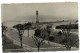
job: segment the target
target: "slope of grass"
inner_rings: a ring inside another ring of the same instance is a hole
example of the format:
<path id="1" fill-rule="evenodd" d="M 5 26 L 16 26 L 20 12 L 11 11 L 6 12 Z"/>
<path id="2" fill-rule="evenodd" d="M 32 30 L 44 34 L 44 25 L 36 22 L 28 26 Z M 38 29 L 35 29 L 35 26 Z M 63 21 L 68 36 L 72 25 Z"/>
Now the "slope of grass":
<path id="1" fill-rule="evenodd" d="M 59 43 L 62 44 L 64 43 L 60 43 L 66 38 L 65 34 L 60 36 L 59 34 L 58 36 L 58 32 L 52 31 L 51 36 L 55 37 L 54 38 L 53 42 Z M 74 34 L 72 32 L 69 38 L 70 39 L 74 42 L 77 40 L 77 41 L 74 45 L 74 46 L 79 48 L 79 40 L 78 42 L 79 39 L 77 34 Z"/>
<path id="2" fill-rule="evenodd" d="M 13 41 L 8 38 L 4 36 L 3 38 L 2 36 L 3 41 L 2 39 L 3 51 L 5 52 L 6 51 L 10 52 L 8 51 L 17 52 L 21 52 L 25 51 L 22 49 L 20 49 L 22 48 L 18 45 L 13 44 Z M 28 51 L 28 50 L 24 50 L 26 51 Z M 18 50 L 15 50 L 16 49 Z"/>

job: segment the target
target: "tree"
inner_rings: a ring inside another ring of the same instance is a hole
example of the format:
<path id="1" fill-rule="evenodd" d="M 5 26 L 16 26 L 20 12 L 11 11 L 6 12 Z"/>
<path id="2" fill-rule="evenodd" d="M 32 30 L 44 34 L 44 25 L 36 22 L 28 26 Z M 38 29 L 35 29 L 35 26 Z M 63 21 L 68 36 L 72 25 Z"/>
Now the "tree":
<path id="1" fill-rule="evenodd" d="M 61 29 L 62 33 L 64 34 L 65 29 L 65 25 L 60 25 L 55 27 L 57 28 L 55 29 Z"/>
<path id="2" fill-rule="evenodd" d="M 51 32 L 50 29 L 52 27 L 47 25 L 46 30 L 47 28 L 48 38 L 48 44 L 50 44 L 49 41 L 49 37 Z"/>
<path id="3" fill-rule="evenodd" d="M 66 30 L 65 35 L 66 33 L 66 38 L 67 38 L 71 35 L 70 31 L 71 33 L 71 23 L 68 25 L 66 25 L 65 30 Z"/>
<path id="4" fill-rule="evenodd" d="M 34 41 L 36 46 L 37 46 L 39 52 L 41 46 L 44 44 L 44 39 L 42 37 L 42 39 L 38 37 L 34 36 L 32 37 Z"/>
<path id="5" fill-rule="evenodd" d="M 61 25 L 61 27 L 60 30 L 61 28 L 63 35 L 65 30 L 65 25 Z"/>
<path id="6" fill-rule="evenodd" d="M 71 33 L 71 22 L 68 26 L 67 24 L 65 28 L 66 32 L 65 31 L 66 38 L 63 40 L 65 40 L 64 45 L 65 43 L 65 47 L 68 49 L 66 50 L 70 50 L 73 45 L 74 47 L 75 43 L 79 40 L 75 40 L 73 41 L 72 39 L 70 31 Z"/>
<path id="7" fill-rule="evenodd" d="M 34 36 L 39 37 L 40 37 L 41 33 L 41 30 L 40 29 L 36 29 L 35 32 Z"/>
<path id="8" fill-rule="evenodd" d="M 54 39 L 53 35 L 52 37 L 51 35 L 49 38 L 50 41 L 53 41 Z"/>
<path id="9" fill-rule="evenodd" d="M 7 37 L 6 36 L 7 27 L 3 25 L 3 22 L 2 24 L 2 36 L 3 36 Z"/>
<path id="10" fill-rule="evenodd" d="M 42 30 L 38 29 L 36 29 L 35 32 L 34 36 L 32 37 L 34 41 L 36 46 L 37 46 L 39 52 L 41 46 L 44 44 L 45 36 L 42 32 L 44 32 Z M 39 32 L 40 32 L 40 33 L 39 34 Z"/>
<path id="11" fill-rule="evenodd" d="M 61 30 L 60 32 L 59 30 L 58 35 L 61 36 L 62 34 Z"/>
<path id="12" fill-rule="evenodd" d="M 34 36 L 32 37 L 34 41 L 36 46 L 37 46 L 39 52 L 41 46 L 44 44 L 44 39 L 39 38 L 39 37 Z"/>
<path id="13" fill-rule="evenodd" d="M 24 24 L 25 29 L 27 29 L 28 31 L 28 38 L 29 36 L 29 29 L 30 29 L 32 25 L 31 24 L 29 21 L 28 23 Z"/>
<path id="14" fill-rule="evenodd" d="M 68 39 L 70 40 L 67 39 L 66 43 L 65 41 L 65 46 L 67 50 L 71 50 L 71 47 L 75 45 L 75 42 L 76 44 L 78 40 L 72 41 L 74 40 Z"/>
<path id="15" fill-rule="evenodd" d="M 17 29 L 19 34 L 19 38 L 21 42 L 21 49 L 22 47 L 22 36 L 24 32 L 24 26 L 22 24 L 18 24 L 12 27 Z"/>

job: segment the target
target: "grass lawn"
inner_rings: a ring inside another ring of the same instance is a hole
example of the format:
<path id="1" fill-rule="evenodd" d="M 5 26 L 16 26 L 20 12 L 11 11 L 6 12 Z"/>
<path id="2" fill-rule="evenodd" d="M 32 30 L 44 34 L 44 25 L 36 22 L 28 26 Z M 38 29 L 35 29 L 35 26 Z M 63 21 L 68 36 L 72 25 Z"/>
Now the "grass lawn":
<path id="1" fill-rule="evenodd" d="M 32 32 L 32 31 L 29 31 L 30 32 L 30 37 L 27 36 L 28 34 L 26 33 L 27 31 L 24 32 L 25 34 L 23 35 L 23 44 L 25 44 L 33 48 L 37 48 L 36 45 L 35 45 L 34 40 L 32 39 L 32 36 L 34 36 L 34 31 Z M 55 42 L 55 43 L 60 43 L 64 38 L 65 37 L 63 34 L 62 36 L 58 36 L 58 32 L 57 31 L 54 31 L 52 30 L 52 32 L 51 32 L 50 36 L 53 36 L 54 37 L 54 40 L 52 41 L 54 43 Z M 7 35 L 9 36 L 15 40 L 19 42 L 21 41 L 19 40 L 19 35 L 18 35 L 18 32 L 13 29 L 12 30 L 9 30 L 7 31 Z M 50 45 L 48 43 L 46 43 L 43 46 L 41 46 L 41 48 L 46 48 L 46 47 L 59 47 L 59 45 L 58 44 L 52 44 L 52 45 Z M 61 48 L 57 48 L 58 49 L 52 48 L 51 49 L 49 48 L 49 49 L 41 49 L 42 51 L 45 51 L 46 50 L 46 51 L 51 51 L 51 50 L 53 51 L 56 50 L 57 52 L 58 50 L 66 50 L 67 49 L 62 47 L 62 49 Z M 73 34 L 71 36 L 73 40 L 78 39 L 78 35 L 75 34 Z M 76 44 L 78 44 L 77 42 Z M 19 48 L 20 46 L 18 47 Z M 48 34 L 46 33 L 46 34 Z M 47 35 L 46 35 L 47 36 Z M 78 45 L 79 46 L 79 45 Z M 20 50 L 21 51 L 21 50 Z M 25 51 L 25 50 L 24 51 Z M 26 51 L 27 51 L 27 50 Z"/>
<path id="2" fill-rule="evenodd" d="M 53 30 L 51 33 L 51 36 L 55 37 L 53 38 L 55 39 L 51 42 L 61 43 L 64 38 L 65 38 L 65 34 L 60 36 L 59 37 L 58 32 Z M 78 35 L 79 34 L 75 34 L 71 33 L 70 38 L 74 43 L 75 40 L 79 40 Z M 77 41 L 74 46 L 79 48 L 79 41 Z M 77 29 L 76 32 L 78 31 Z M 72 29 L 72 31 L 73 31 L 73 30 Z"/>
<path id="3" fill-rule="evenodd" d="M 8 38 L 4 36 L 3 38 L 2 36 L 3 41 L 2 39 L 3 43 L 2 41 L 3 49 L 4 53 L 5 51 L 8 52 L 6 51 L 10 52 L 14 52 L 25 51 L 22 49 L 23 50 L 18 50 L 20 49 L 22 48 L 18 45 L 13 44 L 13 41 Z M 15 50 L 16 48 L 17 50 Z M 28 51 L 27 49 L 26 51 Z"/>

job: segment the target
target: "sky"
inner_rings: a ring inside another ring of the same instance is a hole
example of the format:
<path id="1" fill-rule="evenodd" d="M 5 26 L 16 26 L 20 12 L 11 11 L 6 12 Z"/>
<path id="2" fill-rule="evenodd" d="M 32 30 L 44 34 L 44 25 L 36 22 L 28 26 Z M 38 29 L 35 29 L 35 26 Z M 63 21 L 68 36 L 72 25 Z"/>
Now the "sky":
<path id="1" fill-rule="evenodd" d="M 13 4 L 15 3 L 11 4 L 2 4 L 1 7 L 1 11 L 2 17 L 1 15 L 2 21 L 11 21 L 9 20 L 13 21 L 11 20 L 16 21 L 35 21 L 36 19 L 36 11 L 37 9 L 39 13 L 39 17 L 38 15 L 40 21 L 49 21 L 60 20 L 64 20 L 62 19 L 67 20 L 77 20 L 78 18 L 78 3 L 76 2 L 68 2 L 60 3 L 56 2 L 58 3 L 26 3 L 20 4 L 22 3 L 18 4 L 20 3 Z"/>

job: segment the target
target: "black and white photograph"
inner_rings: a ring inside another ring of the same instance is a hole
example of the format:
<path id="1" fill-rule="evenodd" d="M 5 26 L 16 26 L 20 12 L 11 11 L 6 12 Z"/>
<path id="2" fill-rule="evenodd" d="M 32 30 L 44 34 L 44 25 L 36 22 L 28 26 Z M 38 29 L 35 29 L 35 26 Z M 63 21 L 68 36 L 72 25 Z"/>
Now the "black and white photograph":
<path id="1" fill-rule="evenodd" d="M 2 49 L 4 53 L 7 52 L 39 52 L 56 51 L 78 51 L 79 49 L 79 42 L 78 25 L 78 2 L 53 2 L 51 3 L 20 3 L 4 4 L 6 3 L 2 4 L 1 5 L 1 16 L 2 38 Z"/>

